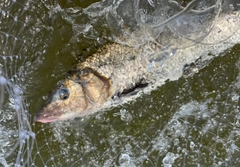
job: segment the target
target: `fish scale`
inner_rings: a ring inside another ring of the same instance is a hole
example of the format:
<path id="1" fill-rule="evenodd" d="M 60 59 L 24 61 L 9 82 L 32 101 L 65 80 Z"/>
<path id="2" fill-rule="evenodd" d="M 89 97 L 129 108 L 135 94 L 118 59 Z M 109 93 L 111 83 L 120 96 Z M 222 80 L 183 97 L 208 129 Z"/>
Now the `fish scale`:
<path id="1" fill-rule="evenodd" d="M 56 91 L 49 104 L 40 112 L 35 116 L 35 121 L 44 122 L 48 122 L 86 116 L 106 108 L 121 104 L 135 99 L 141 95 L 141 92 L 149 92 L 161 85 L 167 80 L 177 80 L 186 72 L 186 65 L 191 64 L 201 58 L 203 66 L 193 66 L 188 70 L 188 76 L 207 65 L 206 62 L 227 49 L 240 42 L 240 16 L 237 11 L 232 13 L 222 13 L 219 17 L 214 20 L 214 25 L 206 36 L 200 40 L 195 41 L 183 38 L 177 38 L 174 34 L 168 36 L 168 40 L 169 44 L 164 47 L 154 39 L 150 40 L 138 48 L 115 43 L 108 44 L 99 49 L 96 53 L 89 57 L 83 62 L 78 63 L 74 75 L 62 81 L 62 86 Z M 69 91 L 68 99 L 58 99 L 62 89 Z M 87 70 L 89 74 L 87 74 L 88 81 L 83 85 L 78 79 L 84 76 Z M 141 85 L 145 85 L 144 89 L 138 89 Z M 90 75 L 94 76 L 95 79 L 91 79 Z M 61 110 L 56 112 L 56 108 Z M 164 35 L 159 37 L 166 38 Z M 70 85 L 65 83 L 71 82 Z"/>

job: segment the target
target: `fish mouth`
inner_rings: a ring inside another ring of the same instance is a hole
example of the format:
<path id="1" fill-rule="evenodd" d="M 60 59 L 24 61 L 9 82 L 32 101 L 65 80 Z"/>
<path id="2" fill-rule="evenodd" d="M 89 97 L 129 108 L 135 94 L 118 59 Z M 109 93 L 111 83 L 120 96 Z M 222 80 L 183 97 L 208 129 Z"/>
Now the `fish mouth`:
<path id="1" fill-rule="evenodd" d="M 38 122 L 45 123 L 54 122 L 59 120 L 59 118 L 53 117 L 47 117 L 45 116 L 41 113 L 37 114 L 36 114 L 34 118 L 34 122 Z"/>
<path id="2" fill-rule="evenodd" d="M 35 115 L 34 118 L 34 122 L 49 123 L 51 122 L 62 121 L 69 119 L 74 119 L 76 116 L 76 112 L 69 112 L 65 113 L 61 111 L 62 110 L 56 108 L 56 105 L 55 108 L 56 110 L 47 107 L 42 110 Z"/>
<path id="3" fill-rule="evenodd" d="M 61 114 L 61 112 L 56 112 L 55 110 L 55 113 L 52 109 L 46 108 L 43 109 L 37 113 L 34 117 L 34 122 L 39 122 L 46 123 L 53 122 L 57 121 L 62 120 L 59 114 Z M 58 109 L 57 111 L 59 111 Z"/>
<path id="4" fill-rule="evenodd" d="M 97 110 L 98 106 L 100 106 L 110 98 L 112 94 L 111 84 L 110 80 L 94 72 L 89 69 L 84 70 L 86 71 L 82 71 L 81 75 L 75 75 L 70 78 L 65 80 L 61 85 L 60 89 L 55 91 L 50 102 L 39 112 L 35 116 L 34 121 L 37 122 L 47 123 L 56 121 L 60 121 L 68 119 L 73 119 L 76 117 L 82 117 L 88 115 Z M 66 95 L 66 98 L 62 98 L 62 95 Z"/>

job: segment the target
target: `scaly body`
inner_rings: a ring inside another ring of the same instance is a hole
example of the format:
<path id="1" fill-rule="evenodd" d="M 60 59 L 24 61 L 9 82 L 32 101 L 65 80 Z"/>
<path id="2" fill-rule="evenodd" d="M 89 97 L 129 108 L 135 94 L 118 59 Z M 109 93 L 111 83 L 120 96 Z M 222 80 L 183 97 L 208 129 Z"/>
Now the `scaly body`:
<path id="1" fill-rule="evenodd" d="M 204 60 L 212 58 L 207 54 L 211 53 L 216 55 L 237 43 L 240 43 L 240 20 L 238 12 L 236 15 L 226 18 L 226 14 L 224 14 L 216 20 L 209 34 L 202 40 L 190 46 L 180 49 L 176 49 L 176 46 L 162 47 L 156 42 L 149 41 L 138 48 L 116 44 L 108 44 L 98 50 L 99 51 L 86 59 L 86 61 L 78 64 L 74 74 L 63 80 L 53 96 L 50 103 L 40 112 L 36 115 L 35 120 L 41 122 L 50 122 L 60 120 L 64 120 L 76 117 L 82 117 L 93 113 L 103 108 L 111 106 L 111 103 L 122 98 L 121 95 L 131 92 L 139 85 L 148 85 L 147 92 L 162 84 L 168 79 L 175 80 L 182 76 L 183 69 L 185 65 L 193 62 L 200 57 Z M 186 40 L 169 36 L 170 43 L 180 44 L 179 46 L 184 45 Z"/>

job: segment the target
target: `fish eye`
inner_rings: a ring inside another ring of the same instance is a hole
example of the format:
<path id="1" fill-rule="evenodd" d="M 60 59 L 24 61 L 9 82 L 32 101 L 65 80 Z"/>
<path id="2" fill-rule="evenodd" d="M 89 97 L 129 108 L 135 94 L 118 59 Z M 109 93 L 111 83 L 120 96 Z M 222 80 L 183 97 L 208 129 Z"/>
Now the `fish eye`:
<path id="1" fill-rule="evenodd" d="M 68 89 L 62 88 L 64 89 L 60 89 L 58 92 L 59 99 L 64 100 L 68 99 L 69 95 L 69 93 Z"/>

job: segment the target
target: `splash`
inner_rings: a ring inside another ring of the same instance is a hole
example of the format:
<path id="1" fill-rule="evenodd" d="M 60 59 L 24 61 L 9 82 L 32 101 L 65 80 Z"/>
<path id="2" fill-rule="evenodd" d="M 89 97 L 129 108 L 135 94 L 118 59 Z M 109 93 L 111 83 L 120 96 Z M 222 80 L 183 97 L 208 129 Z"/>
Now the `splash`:
<path id="1" fill-rule="evenodd" d="M 240 85 L 239 72 L 239 45 L 233 46 L 239 42 L 239 6 L 238 1 L 210 1 L 142 1 L 138 0 L 131 2 L 126 0 L 116 1 L 77 2 L 53 1 L 5 1 L 0 2 L 0 116 L 0 165 L 6 166 L 134 166 L 239 166 L 239 92 Z M 92 116 L 69 121 L 45 125 L 32 123 L 32 115 L 42 108 L 48 93 L 58 81 L 68 75 L 67 72 L 72 69 L 77 58 L 84 59 L 95 52 L 96 48 L 109 42 L 115 42 L 137 48 L 150 41 L 158 43 L 162 49 L 163 61 L 159 60 L 149 65 L 149 69 L 153 68 L 160 63 L 174 81 L 157 81 L 162 83 L 154 87 L 155 91 L 143 95 L 137 99 Z M 188 56 L 198 51 L 190 49 L 197 45 L 203 46 L 199 48 L 204 50 L 202 57 L 206 62 L 205 67 L 192 76 L 185 78 L 179 76 L 183 71 L 174 69 L 176 63 L 189 64 L 195 61 L 195 57 Z M 209 38 L 209 33 L 215 33 L 214 38 Z M 222 20 L 225 26 L 219 26 Z M 182 59 L 176 55 L 185 55 Z"/>

